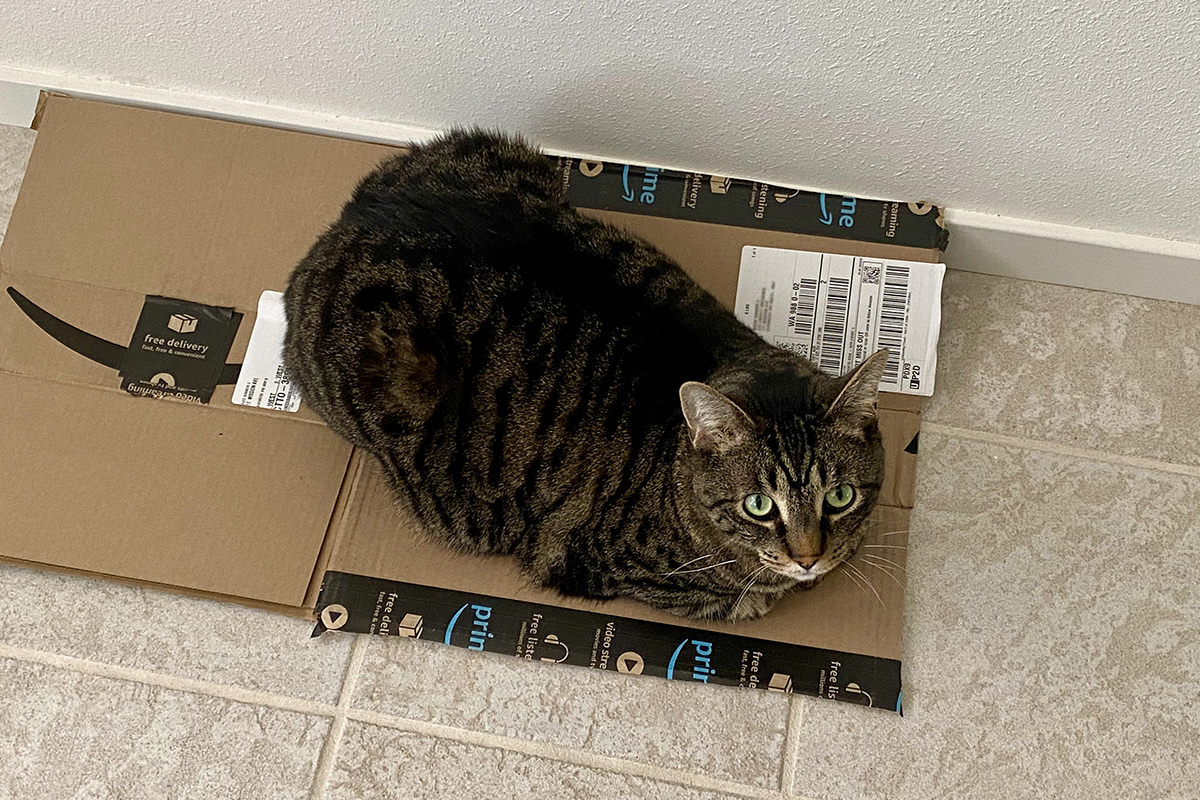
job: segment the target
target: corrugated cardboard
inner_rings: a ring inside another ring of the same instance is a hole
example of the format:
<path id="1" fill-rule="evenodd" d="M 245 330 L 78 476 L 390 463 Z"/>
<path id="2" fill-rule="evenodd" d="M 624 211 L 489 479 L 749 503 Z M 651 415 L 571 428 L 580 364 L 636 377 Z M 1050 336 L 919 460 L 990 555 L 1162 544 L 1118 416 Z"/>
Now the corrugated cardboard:
<path id="1" fill-rule="evenodd" d="M 326 571 L 438 587 L 462 593 L 581 610 L 600 607 L 528 587 L 506 559 L 469 559 L 422 540 L 415 525 L 395 511 L 373 462 L 335 436 L 305 407 L 293 415 L 232 405 L 230 385 L 219 386 L 208 406 L 133 397 L 120 390 L 116 372 L 71 351 L 39 329 L 13 302 L 0 297 L 0 503 L 0 558 L 98 574 L 294 612 L 311 613 Z M 45 97 L 36 122 L 39 134 L 0 255 L 0 282 L 66 322 L 113 343 L 127 344 L 145 296 L 161 295 L 234 308 L 245 315 L 228 358 L 235 365 L 245 352 L 260 292 L 284 289 L 289 272 L 342 207 L 357 181 L 395 148 L 59 96 Z M 878 596 L 835 574 L 814 591 L 797 593 L 766 618 L 753 623 L 692 625 L 697 629 L 899 661 L 903 573 L 875 583 Z M 728 304 L 733 300 L 741 247 L 748 244 L 934 261 L 937 251 L 610 211 L 590 211 L 641 235 L 678 260 L 703 285 Z M 880 415 L 887 456 L 887 482 L 876 517 L 880 531 L 905 530 L 912 497 L 920 398 L 885 394 Z M 602 605 L 602 614 L 675 627 L 687 622 L 625 600 Z"/>
<path id="2" fill-rule="evenodd" d="M 0 507 L 4 507 L 3 556 L 292 607 L 303 607 L 352 450 L 307 410 L 288 417 L 231 405 L 231 387 L 220 387 L 207 407 L 133 398 L 120 391 L 115 372 L 78 356 L 41 332 L 6 297 L 0 304 L 0 401 L 5 421 L 0 439 Z M 51 96 L 39 116 L 39 134 L 0 254 L 0 279 L 52 313 L 100 337 L 127 344 L 145 295 L 158 293 L 247 311 L 229 358 L 239 360 L 249 338 L 258 295 L 266 288 L 282 288 L 293 266 L 337 212 L 358 177 L 391 151 L 385 147 Z"/>
<path id="3" fill-rule="evenodd" d="M 605 615 L 661 623 L 897 660 L 900 656 L 900 627 L 884 609 L 901 608 L 904 594 L 901 585 L 890 580 L 876 581 L 879 597 L 862 590 L 848 578 L 832 577 L 813 590 L 791 594 L 776 610 L 753 622 L 719 623 L 687 621 L 632 600 L 624 599 L 602 602 L 569 598 L 527 584 L 509 558 L 499 557 L 482 558 L 460 555 L 411 533 L 419 528 L 414 521 L 392 506 L 381 472 L 373 460 L 362 459 L 354 479 L 352 501 L 341 527 L 329 567 L 340 572 L 414 584 L 424 584 L 481 596 L 505 598 L 542 605 L 594 611 L 602 607 Z M 872 520 L 881 524 L 880 533 L 907 529 L 907 509 L 880 506 Z"/>

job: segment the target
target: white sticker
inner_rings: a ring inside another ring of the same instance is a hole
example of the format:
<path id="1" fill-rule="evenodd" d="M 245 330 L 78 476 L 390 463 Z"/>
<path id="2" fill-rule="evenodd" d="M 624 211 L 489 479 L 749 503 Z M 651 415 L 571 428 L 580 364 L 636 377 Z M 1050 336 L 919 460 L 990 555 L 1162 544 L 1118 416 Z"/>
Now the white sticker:
<path id="1" fill-rule="evenodd" d="M 769 342 L 808 358 L 828 374 L 841 375 L 884 346 L 890 352 L 880 390 L 926 396 L 933 393 L 940 320 L 941 287 L 946 265 L 749 246 L 742 252 L 735 307 L 738 318 Z"/>
<path id="2" fill-rule="evenodd" d="M 283 362 L 283 350 L 286 328 L 283 293 L 265 290 L 260 297 L 254 327 L 233 394 L 233 403 L 241 405 L 295 413 L 299 409 L 301 401 L 298 388 L 288 379 Z"/>

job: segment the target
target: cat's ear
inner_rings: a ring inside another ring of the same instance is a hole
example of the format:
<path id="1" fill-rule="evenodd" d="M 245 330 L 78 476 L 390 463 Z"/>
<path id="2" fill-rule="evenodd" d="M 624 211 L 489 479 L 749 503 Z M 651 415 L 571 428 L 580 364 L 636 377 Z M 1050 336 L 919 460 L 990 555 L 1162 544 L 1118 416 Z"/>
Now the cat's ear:
<path id="1" fill-rule="evenodd" d="M 703 383 L 693 381 L 682 384 L 679 392 L 682 409 L 688 425 L 691 442 L 696 450 L 704 452 L 723 452 L 743 442 L 752 434 L 754 427 L 752 420 L 739 406 L 723 394 Z"/>
<path id="2" fill-rule="evenodd" d="M 861 430 L 876 419 L 877 409 L 878 385 L 883 376 L 889 353 L 888 349 L 880 349 L 851 371 L 833 381 L 831 394 L 836 393 L 825 418 L 838 426 L 851 430 Z"/>

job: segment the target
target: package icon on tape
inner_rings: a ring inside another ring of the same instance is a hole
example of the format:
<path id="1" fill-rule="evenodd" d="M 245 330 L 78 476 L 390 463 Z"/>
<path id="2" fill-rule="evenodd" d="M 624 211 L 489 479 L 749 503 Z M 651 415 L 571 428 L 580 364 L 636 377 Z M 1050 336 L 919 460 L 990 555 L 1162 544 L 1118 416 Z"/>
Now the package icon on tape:
<path id="1" fill-rule="evenodd" d="M 398 635 L 410 638 L 420 638 L 423 631 L 423 617 L 417 614 L 409 613 L 404 615 L 399 626 Z"/>
<path id="2" fill-rule="evenodd" d="M 168 328 L 173 331 L 183 334 L 192 332 L 196 329 L 198 321 L 196 317 L 188 314 L 178 313 L 171 315 L 168 322 Z"/>
<path id="3" fill-rule="evenodd" d="M 784 693 L 791 693 L 794 685 L 790 675 L 779 673 L 774 673 L 771 678 L 767 687 L 769 691 Z"/>

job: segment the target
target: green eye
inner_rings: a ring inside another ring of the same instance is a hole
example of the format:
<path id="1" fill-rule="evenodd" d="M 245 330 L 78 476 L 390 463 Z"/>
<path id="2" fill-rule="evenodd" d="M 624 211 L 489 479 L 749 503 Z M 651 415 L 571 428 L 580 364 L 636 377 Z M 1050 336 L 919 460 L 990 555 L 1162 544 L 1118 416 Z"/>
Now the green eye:
<path id="1" fill-rule="evenodd" d="M 834 510 L 841 510 L 851 505 L 855 498 L 855 491 L 853 487 L 846 484 L 842 484 L 826 492 L 824 500 L 827 507 Z"/>
<path id="2" fill-rule="evenodd" d="M 753 517 L 762 518 L 770 515 L 774 508 L 774 504 L 771 498 L 764 494 L 756 493 L 748 495 L 744 498 L 743 505 L 747 513 Z"/>

